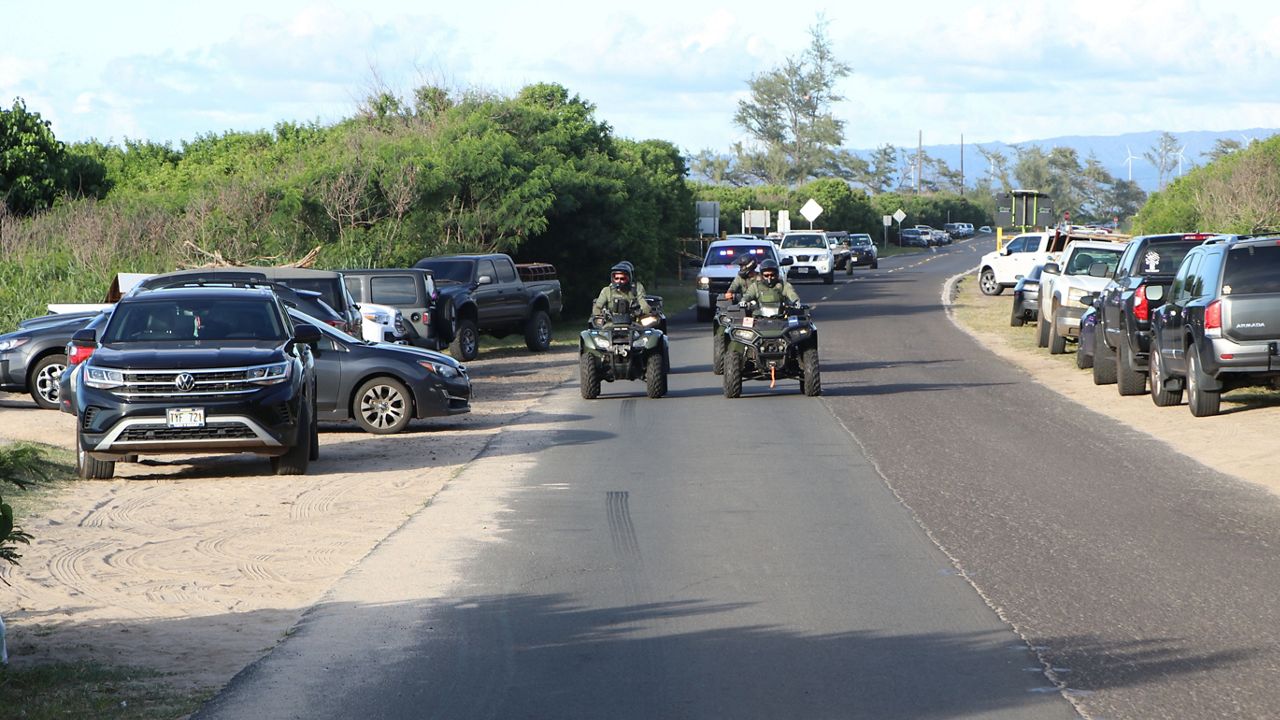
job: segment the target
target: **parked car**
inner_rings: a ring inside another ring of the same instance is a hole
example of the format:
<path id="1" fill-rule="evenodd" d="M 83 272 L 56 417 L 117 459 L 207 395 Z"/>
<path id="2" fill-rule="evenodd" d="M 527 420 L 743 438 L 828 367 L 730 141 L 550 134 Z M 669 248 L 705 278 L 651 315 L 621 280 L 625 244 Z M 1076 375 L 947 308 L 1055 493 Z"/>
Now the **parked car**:
<path id="1" fill-rule="evenodd" d="M 1130 242 L 1120 259 L 1115 275 L 1103 290 L 1098 322 L 1099 330 L 1095 337 L 1093 376 L 1096 385 L 1116 383 L 1120 395 L 1137 395 L 1145 393 L 1150 349 L 1150 314 L 1161 305 L 1185 254 L 1211 236 L 1202 233 L 1136 236 Z"/>
<path id="2" fill-rule="evenodd" d="M 1080 302 L 1085 308 L 1080 318 L 1079 335 L 1079 340 L 1076 345 L 1076 366 L 1080 369 L 1089 369 L 1093 367 L 1095 361 L 1093 349 L 1096 345 L 1094 338 L 1097 328 L 1097 323 L 1099 316 L 1099 293 L 1092 293 L 1081 298 Z"/>
<path id="3" fill-rule="evenodd" d="M 1034 322 L 1038 321 L 1040 277 L 1043 270 L 1043 265 L 1037 264 L 1026 275 L 1019 279 L 1013 290 L 1013 298 L 1010 325 L 1014 327 L 1022 326 L 1028 321 Z"/>
<path id="4" fill-rule="evenodd" d="M 744 255 L 750 255 L 761 261 L 771 259 L 784 266 L 791 259 L 784 260 L 773 242 L 748 235 L 731 235 L 722 240 L 713 241 L 709 244 L 703 264 L 695 282 L 696 316 L 698 322 L 710 322 L 715 312 L 716 298 L 724 296 L 738 271 L 738 261 Z"/>
<path id="5" fill-rule="evenodd" d="M 913 228 L 902 228 L 899 234 L 899 245 L 903 247 L 930 247 L 929 238 L 924 235 L 920 230 Z"/>
<path id="6" fill-rule="evenodd" d="M 993 231 L 991 227 L 986 225 L 984 225 L 979 228 L 979 232 L 986 234 L 992 233 Z"/>
<path id="7" fill-rule="evenodd" d="M 1054 234 L 1050 232 L 1034 232 L 1020 234 L 1009 240 L 1000 249 L 988 253 L 981 258 L 979 266 L 979 288 L 984 295 L 998 295 L 1003 293 L 1004 289 L 1012 287 L 1034 266 L 1046 264 L 1054 253 Z"/>
<path id="8" fill-rule="evenodd" d="M 834 256 L 828 246 L 825 233 L 817 231 L 784 233 L 780 245 L 780 253 L 783 258 L 789 258 L 794 262 L 787 273 L 787 280 L 794 282 L 800 279 L 821 279 L 824 284 L 833 284 L 835 268 Z"/>
<path id="9" fill-rule="evenodd" d="M 1280 374 L 1280 236 L 1220 236 L 1208 240 L 1188 252 L 1178 269 L 1164 304 L 1155 310 L 1151 320 L 1150 393 L 1157 406 L 1178 404 L 1185 389 L 1191 414 L 1198 417 L 1218 414 L 1222 393 L 1235 388 L 1276 383 Z"/>
<path id="10" fill-rule="evenodd" d="M 417 346 L 438 350 L 445 348 L 453 341 L 456 331 L 451 318 L 437 311 L 437 291 L 432 272 L 422 268 L 385 268 L 381 269 L 346 269 L 341 271 L 346 287 L 365 314 L 369 303 L 396 308 L 407 322 L 407 326 L 397 331 L 394 327 L 394 314 L 387 318 L 393 322 L 391 329 L 384 326 L 382 340 L 390 342 L 405 341 Z"/>
<path id="11" fill-rule="evenodd" d="M 56 315 L 44 316 L 27 326 L 0 336 L 0 391 L 28 393 L 38 406 L 45 409 L 59 409 L 60 376 L 68 366 L 66 346 L 74 333 L 87 325 L 98 313 L 63 316 Z"/>
<path id="12" fill-rule="evenodd" d="M 322 301 L 344 318 L 340 329 L 352 335 L 359 336 L 363 333 L 361 326 L 363 319 L 353 298 L 346 288 L 341 273 L 333 271 L 291 267 L 244 267 L 234 269 L 255 272 L 262 272 L 268 280 L 296 290 L 318 292 Z"/>
<path id="13" fill-rule="evenodd" d="M 471 384 L 465 367 L 453 358 L 438 352 L 404 345 L 368 342 L 321 323 L 293 309 L 289 315 L 295 327 L 308 323 L 318 328 L 322 336 L 313 349 L 316 378 L 316 416 L 322 420 L 354 420 L 361 429 L 374 434 L 392 434 L 404 430 L 412 419 L 455 415 L 470 412 Z"/>
<path id="14" fill-rule="evenodd" d="M 1050 354 L 1066 353 L 1066 341 L 1078 339 L 1080 318 L 1084 311 L 1078 301 L 1085 295 L 1101 291 L 1112 276 L 1125 246 L 1124 241 L 1073 240 L 1065 248 L 1060 261 L 1048 262 L 1043 266 L 1039 289 L 1039 342 L 1048 347 Z"/>
<path id="15" fill-rule="evenodd" d="M 411 344 L 418 337 L 412 326 L 405 318 L 401 310 L 390 306 L 367 302 L 358 303 L 363 320 L 362 331 L 362 339 L 372 342 L 383 342 L 397 344 Z"/>
<path id="16" fill-rule="evenodd" d="M 873 269 L 878 268 L 878 251 L 874 241 L 869 234 L 859 233 L 849 235 L 849 259 L 846 265 L 846 274 L 852 274 L 853 268 L 859 266 L 867 266 Z"/>

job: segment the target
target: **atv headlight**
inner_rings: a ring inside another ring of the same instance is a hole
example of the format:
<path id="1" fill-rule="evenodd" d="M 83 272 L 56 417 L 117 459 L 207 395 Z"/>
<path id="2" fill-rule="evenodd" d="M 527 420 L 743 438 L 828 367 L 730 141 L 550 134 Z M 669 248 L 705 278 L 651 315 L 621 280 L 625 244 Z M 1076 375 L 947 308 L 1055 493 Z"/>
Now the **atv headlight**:
<path id="1" fill-rule="evenodd" d="M 733 335 L 734 337 L 747 343 L 753 343 L 758 335 L 755 331 L 743 328 L 738 328 L 733 331 Z"/>
<path id="2" fill-rule="evenodd" d="M 601 350 L 608 350 L 611 344 L 609 339 L 599 335 L 595 335 L 593 340 L 597 348 Z"/>
<path id="3" fill-rule="evenodd" d="M 86 386 L 101 389 L 113 389 L 121 386 L 125 384 L 123 373 L 119 370 L 107 368 L 90 367 L 86 367 L 84 371 L 85 374 L 83 379 Z"/>
<path id="4" fill-rule="evenodd" d="M 291 376 L 291 363 L 283 362 L 249 368 L 246 372 L 246 379 L 254 384 L 263 385 L 272 385 L 284 382 Z"/>

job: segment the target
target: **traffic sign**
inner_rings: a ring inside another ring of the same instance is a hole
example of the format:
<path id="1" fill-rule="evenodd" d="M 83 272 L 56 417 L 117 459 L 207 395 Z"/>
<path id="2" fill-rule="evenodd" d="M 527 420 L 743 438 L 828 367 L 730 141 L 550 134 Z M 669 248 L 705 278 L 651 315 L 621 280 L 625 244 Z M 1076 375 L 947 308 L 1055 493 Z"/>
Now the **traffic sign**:
<path id="1" fill-rule="evenodd" d="M 898 222 L 901 223 L 906 217 L 905 212 L 901 208 L 896 211 L 892 217 Z"/>
<path id="2" fill-rule="evenodd" d="M 885 228 L 890 227 L 893 221 L 893 217 L 889 215 L 882 216 L 882 221 Z"/>
<path id="3" fill-rule="evenodd" d="M 821 205 L 811 198 L 800 208 L 800 214 L 812 224 L 822 213 L 824 210 Z"/>

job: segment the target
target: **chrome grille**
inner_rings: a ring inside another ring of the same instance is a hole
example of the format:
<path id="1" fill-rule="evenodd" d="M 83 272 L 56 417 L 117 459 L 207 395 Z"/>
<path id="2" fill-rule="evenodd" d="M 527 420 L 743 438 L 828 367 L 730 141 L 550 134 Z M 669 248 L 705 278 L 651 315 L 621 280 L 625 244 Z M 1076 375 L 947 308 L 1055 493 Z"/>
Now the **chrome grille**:
<path id="1" fill-rule="evenodd" d="M 249 367 L 229 368 L 165 370 L 121 370 L 125 383 L 111 392 L 125 399 L 166 399 L 233 397 L 252 393 L 261 388 L 246 378 Z M 184 381 L 183 375 L 190 376 L 189 383 Z M 180 389 L 190 383 L 190 389 Z"/>

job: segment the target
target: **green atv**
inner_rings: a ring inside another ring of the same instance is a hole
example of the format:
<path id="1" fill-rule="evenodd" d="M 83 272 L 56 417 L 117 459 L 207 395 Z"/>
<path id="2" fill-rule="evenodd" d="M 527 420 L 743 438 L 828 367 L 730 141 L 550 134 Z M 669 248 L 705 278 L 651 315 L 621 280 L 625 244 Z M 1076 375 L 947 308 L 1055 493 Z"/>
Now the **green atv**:
<path id="1" fill-rule="evenodd" d="M 771 389 L 779 378 L 799 378 L 805 396 L 819 396 L 821 392 L 817 329 L 810 318 L 808 305 L 783 303 L 760 303 L 752 301 L 744 307 L 744 317 L 734 319 L 728 326 L 728 342 L 724 357 L 723 387 L 725 398 L 740 398 L 743 380 L 769 380 Z"/>
<path id="2" fill-rule="evenodd" d="M 734 322 L 741 323 L 743 316 L 743 309 L 735 300 L 727 300 L 721 295 L 717 300 L 716 310 L 712 330 L 713 343 L 712 354 L 713 371 L 715 375 L 724 375 L 725 352 L 729 344 L 729 336 Z"/>
<path id="3" fill-rule="evenodd" d="M 601 381 L 630 380 L 645 379 L 646 393 L 649 398 L 658 398 L 667 394 L 667 375 L 669 368 L 668 340 L 660 327 L 661 320 L 657 314 L 637 315 L 637 309 L 620 300 L 615 304 L 610 315 L 593 317 L 587 329 L 580 333 L 580 377 L 581 395 L 585 400 L 599 397 Z"/>

